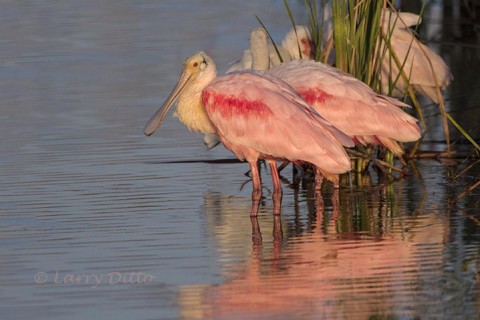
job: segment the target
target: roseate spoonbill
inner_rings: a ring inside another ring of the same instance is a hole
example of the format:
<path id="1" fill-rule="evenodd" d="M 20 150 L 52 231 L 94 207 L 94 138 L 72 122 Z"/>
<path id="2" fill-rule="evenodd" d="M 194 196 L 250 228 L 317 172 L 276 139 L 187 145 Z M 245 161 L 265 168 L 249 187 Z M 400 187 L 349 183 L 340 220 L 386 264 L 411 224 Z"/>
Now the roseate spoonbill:
<path id="1" fill-rule="evenodd" d="M 421 20 L 420 16 L 413 13 L 405 12 L 394 12 L 388 9 L 384 9 L 381 19 L 382 28 L 382 32 L 385 38 L 388 39 L 392 49 L 398 59 L 404 73 L 409 79 L 409 83 L 413 90 L 428 98 L 435 103 L 439 103 L 440 98 L 437 93 L 437 83 L 440 90 L 445 90 L 453 79 L 453 77 L 448 67 L 441 57 L 427 46 L 421 43 L 416 37 L 409 27 L 419 24 Z M 402 76 L 399 76 L 400 70 L 395 61 L 389 58 L 388 51 L 383 57 L 381 68 L 380 82 L 382 91 L 385 94 L 389 92 L 389 83 L 394 81 L 398 78 L 392 92 L 392 96 L 402 98 L 408 90 L 408 85 L 405 81 Z M 333 33 L 333 25 L 331 4 L 329 0 L 325 5 L 323 13 L 324 19 L 324 29 L 328 32 L 323 37 L 323 46 Z M 381 40 L 381 46 L 386 47 L 385 40 Z"/>
<path id="2" fill-rule="evenodd" d="M 428 98 L 438 104 L 441 98 L 437 93 L 437 83 L 440 90 L 445 90 L 454 78 L 448 67 L 441 57 L 427 46 L 421 43 L 415 36 L 409 27 L 419 24 L 421 19 L 418 15 L 406 12 L 393 12 L 389 10 L 384 10 L 382 18 L 382 31 L 385 37 L 389 40 L 392 50 L 398 58 L 401 66 L 403 65 L 403 71 L 409 80 L 409 84 L 413 90 Z M 398 77 L 400 70 L 395 61 L 389 58 L 388 51 L 382 61 L 380 81 L 383 93 L 389 93 L 389 82 L 399 78 L 393 89 L 392 96 L 402 97 L 408 89 L 408 84 L 402 76 Z M 385 46 L 385 40 L 383 40 L 381 45 Z"/>
<path id="3" fill-rule="evenodd" d="M 369 143 L 383 145 L 399 156 L 404 152 L 396 141 L 406 142 L 419 140 L 420 136 L 420 129 L 417 124 L 417 120 L 399 108 L 409 106 L 395 99 L 375 93 L 371 88 L 356 78 L 335 68 L 319 62 L 302 60 L 294 60 L 271 68 L 265 72 L 279 78 L 291 85 L 303 99 L 323 117 L 341 131 L 353 138 L 356 143 L 365 144 Z M 263 41 L 256 41 L 251 49 L 254 63 L 258 68 L 265 68 L 268 64 L 267 43 Z M 265 29 L 253 29 L 252 33 L 265 33 Z M 261 40 L 261 36 L 251 35 L 251 36 Z"/>
<path id="4" fill-rule="evenodd" d="M 204 133 L 216 133 L 226 148 L 233 152 L 240 160 L 245 160 L 250 164 L 253 186 L 252 199 L 258 201 L 261 196 L 261 182 L 257 165 L 258 159 L 265 159 L 271 168 L 274 188 L 274 202 L 281 198 L 281 188 L 276 165 L 276 160 L 295 162 L 307 162 L 314 165 L 319 177 L 323 176 L 328 177 L 349 171 L 351 167 L 351 162 L 343 146 L 352 147 L 354 142 L 346 135 L 331 125 L 299 97 L 293 89 L 284 82 L 272 76 L 253 71 L 239 71 L 217 77 L 215 63 L 205 53 L 200 52 L 186 59 L 179 81 L 165 103 L 145 125 L 144 134 L 152 135 L 164 119 L 170 107 L 178 100 L 177 113 L 180 121 L 193 131 Z"/>
<path id="5" fill-rule="evenodd" d="M 307 27 L 299 25 L 291 29 L 284 38 L 281 45 L 277 47 L 284 62 L 297 59 L 312 59 L 314 54 L 310 33 Z M 250 49 L 245 50 L 241 60 L 237 63 L 230 67 L 227 71 L 228 72 L 247 69 L 255 69 L 252 65 L 252 55 Z M 280 64 L 280 60 L 276 51 L 273 45 L 268 46 L 269 51 L 270 63 L 269 67 Z"/>

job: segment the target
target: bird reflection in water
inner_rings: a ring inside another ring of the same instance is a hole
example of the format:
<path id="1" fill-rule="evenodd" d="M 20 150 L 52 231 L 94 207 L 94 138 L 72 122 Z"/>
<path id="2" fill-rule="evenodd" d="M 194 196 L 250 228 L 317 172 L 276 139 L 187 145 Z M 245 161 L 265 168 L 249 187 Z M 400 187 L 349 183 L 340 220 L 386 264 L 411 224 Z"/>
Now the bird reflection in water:
<path id="1" fill-rule="evenodd" d="M 180 289 L 179 298 L 183 316 L 187 318 L 205 318 L 224 319 L 256 317 L 264 319 L 281 315 L 286 318 L 317 318 L 321 319 L 350 318 L 366 319 L 373 316 L 400 315 L 411 317 L 428 312 L 433 306 L 425 303 L 441 289 L 432 285 L 442 265 L 442 254 L 431 254 L 444 251 L 444 239 L 449 227 L 437 221 L 435 215 L 420 215 L 416 218 L 399 212 L 405 212 L 398 193 L 388 186 L 357 191 L 350 197 L 351 201 L 336 205 L 334 200 L 326 196 L 324 205 L 321 197 L 310 197 L 312 190 L 301 190 L 296 193 L 297 203 L 287 205 L 295 212 L 284 212 L 280 215 L 263 214 L 258 217 L 252 217 L 249 224 L 240 218 L 243 212 L 248 211 L 248 199 L 227 197 L 218 193 L 207 194 L 205 209 L 207 227 L 215 236 L 223 264 L 222 275 L 226 280 L 217 285 L 205 285 L 185 286 Z"/>

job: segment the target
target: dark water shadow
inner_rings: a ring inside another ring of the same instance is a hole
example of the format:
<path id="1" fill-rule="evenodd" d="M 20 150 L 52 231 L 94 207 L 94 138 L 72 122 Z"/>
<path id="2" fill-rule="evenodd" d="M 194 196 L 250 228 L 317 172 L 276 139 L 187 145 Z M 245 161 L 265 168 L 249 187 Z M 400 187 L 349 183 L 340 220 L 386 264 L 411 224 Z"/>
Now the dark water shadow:
<path id="1" fill-rule="evenodd" d="M 208 159 L 188 160 L 184 160 L 162 161 L 149 161 L 143 162 L 146 164 L 192 164 L 197 163 L 218 164 L 231 164 L 244 163 L 244 161 L 241 161 L 237 159 Z"/>

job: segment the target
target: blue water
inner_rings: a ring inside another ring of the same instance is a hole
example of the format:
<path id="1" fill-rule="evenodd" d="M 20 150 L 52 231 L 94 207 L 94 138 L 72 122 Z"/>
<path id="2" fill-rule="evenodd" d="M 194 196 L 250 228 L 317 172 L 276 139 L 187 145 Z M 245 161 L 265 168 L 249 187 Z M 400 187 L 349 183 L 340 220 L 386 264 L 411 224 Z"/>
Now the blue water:
<path id="1" fill-rule="evenodd" d="M 478 319 L 480 307 L 479 269 L 480 265 L 479 188 L 453 206 L 447 202 L 479 179 L 479 165 L 456 178 L 473 160 L 417 160 L 409 169 L 410 175 L 398 181 L 380 181 L 372 170 L 374 182 L 342 187 L 338 206 L 329 188 L 325 188 L 323 206 L 315 200 L 311 184 L 293 185 L 290 166 L 283 173 L 284 195 L 280 217 L 274 217 L 269 172 L 263 168 L 264 192 L 258 219 L 250 220 L 251 185 L 245 174 L 249 166 L 234 161 L 234 156 L 222 147 L 206 152 L 201 137 L 191 133 L 170 115 L 158 133 L 148 138 L 142 134 L 144 124 L 167 96 L 177 78 L 184 58 L 203 49 L 215 59 L 221 72 L 247 48 L 249 30 L 257 24 L 257 14 L 279 40 L 290 28 L 282 3 L 275 1 L 62 1 L 47 0 L 30 2 L 7 0 L 0 3 L 0 173 L 0 319 L 211 319 Z M 466 78 L 464 57 L 479 63 L 469 49 L 444 50 L 458 83 L 469 82 L 464 92 L 455 82 L 446 94 L 452 112 L 464 106 L 463 100 L 478 94 L 476 79 Z M 441 148 L 441 130 L 433 130 L 433 148 Z M 300 2 L 291 4 L 300 20 L 304 17 Z M 477 121 L 471 121 L 470 132 L 478 130 Z"/>

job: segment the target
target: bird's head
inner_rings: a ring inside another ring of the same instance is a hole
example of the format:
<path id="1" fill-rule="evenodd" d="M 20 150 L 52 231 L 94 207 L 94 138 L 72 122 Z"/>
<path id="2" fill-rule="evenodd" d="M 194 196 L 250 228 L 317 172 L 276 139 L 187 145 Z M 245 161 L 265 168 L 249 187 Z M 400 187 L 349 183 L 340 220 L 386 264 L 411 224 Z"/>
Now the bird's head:
<path id="1" fill-rule="evenodd" d="M 309 31 L 306 26 L 297 25 L 286 35 L 282 42 L 282 46 L 287 49 L 290 55 L 295 59 L 313 59 L 315 54 L 311 36 Z"/>
<path id="2" fill-rule="evenodd" d="M 182 80 L 186 81 L 186 85 L 189 85 L 193 83 L 198 79 L 199 82 L 203 82 L 202 79 L 210 77 L 206 77 L 206 75 L 211 75 L 212 73 L 216 73 L 216 68 L 214 63 L 212 59 L 208 55 L 203 52 L 199 52 L 186 59 L 183 65 L 183 71 L 179 80 L 179 84 Z M 206 80 L 211 81 L 211 78 Z"/>
<path id="3" fill-rule="evenodd" d="M 154 133 L 162 123 L 168 111 L 182 94 L 192 94 L 192 89 L 196 92 L 201 92 L 216 76 L 216 68 L 212 59 L 203 52 L 200 52 L 186 59 L 183 65 L 183 70 L 175 87 L 159 110 L 153 115 L 147 123 L 144 129 L 144 134 L 148 136 Z"/>

